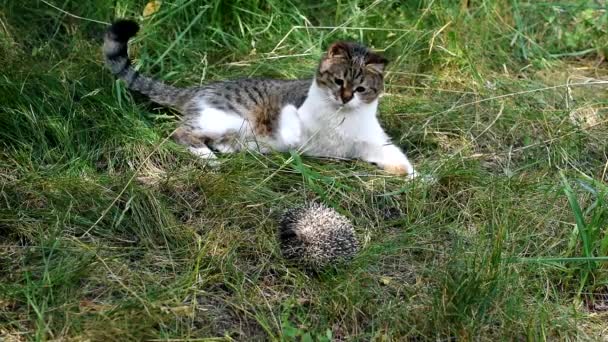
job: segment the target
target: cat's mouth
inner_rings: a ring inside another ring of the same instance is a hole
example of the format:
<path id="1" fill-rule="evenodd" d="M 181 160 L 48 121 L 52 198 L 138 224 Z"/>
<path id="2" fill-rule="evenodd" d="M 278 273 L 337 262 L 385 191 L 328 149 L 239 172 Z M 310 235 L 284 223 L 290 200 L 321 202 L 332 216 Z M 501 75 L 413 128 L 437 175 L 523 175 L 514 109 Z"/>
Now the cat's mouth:
<path id="1" fill-rule="evenodd" d="M 338 95 L 331 94 L 328 98 L 331 104 L 338 108 L 345 109 L 352 109 L 356 107 L 360 102 L 356 97 L 356 96 L 353 97 L 347 101 L 345 101 Z"/>
<path id="2" fill-rule="evenodd" d="M 358 98 L 354 97 L 348 101 L 344 102 L 339 98 L 335 100 L 339 107 L 345 110 L 351 110 L 357 108 L 361 103 L 361 102 Z"/>

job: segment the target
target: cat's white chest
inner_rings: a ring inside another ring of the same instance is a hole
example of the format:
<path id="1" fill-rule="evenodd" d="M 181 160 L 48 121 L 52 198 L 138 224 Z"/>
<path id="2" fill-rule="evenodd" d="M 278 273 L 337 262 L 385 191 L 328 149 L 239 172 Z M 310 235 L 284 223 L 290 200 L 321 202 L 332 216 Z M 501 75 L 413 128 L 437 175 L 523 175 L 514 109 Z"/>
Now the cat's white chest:
<path id="1" fill-rule="evenodd" d="M 306 154 L 320 156 L 327 156 L 341 158 L 351 158 L 358 154 L 357 147 L 363 142 L 382 142 L 386 140 L 384 133 L 379 127 L 375 115 L 375 106 L 370 106 L 363 109 L 351 110 L 345 108 L 317 107 L 313 103 L 309 105 L 305 103 L 298 111 L 298 115 L 302 128 L 302 151 Z"/>

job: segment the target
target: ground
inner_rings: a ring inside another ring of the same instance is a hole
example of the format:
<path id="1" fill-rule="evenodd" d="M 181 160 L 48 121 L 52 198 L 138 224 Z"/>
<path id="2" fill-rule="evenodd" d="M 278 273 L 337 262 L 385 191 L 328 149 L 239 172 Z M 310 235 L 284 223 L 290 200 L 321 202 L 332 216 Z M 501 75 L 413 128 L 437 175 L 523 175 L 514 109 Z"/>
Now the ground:
<path id="1" fill-rule="evenodd" d="M 366 341 L 431 340 L 599 340 L 607 338 L 608 300 L 607 107 L 607 15 L 605 1 L 445 0 L 393 1 L 205 1 L 183 0 L 148 3 L 134 0 L 28 1 L 0 0 L 0 340 L 238 340 Z M 143 28 L 130 48 L 139 70 L 179 86 L 246 76 L 289 78 L 310 77 L 324 48 L 337 39 L 361 40 L 391 59 L 380 109 L 381 122 L 397 144 L 404 148 L 419 171 L 436 181 L 406 181 L 361 162 L 325 160 L 290 154 L 243 153 L 222 157 L 219 169 L 210 168 L 168 138 L 179 116 L 129 91 L 104 68 L 100 48 L 106 23 L 121 17 L 135 18 Z M 312 274 L 282 259 L 277 240 L 277 221 L 283 210 L 314 201 L 332 206 L 352 220 L 364 248 L 352 263 Z"/>

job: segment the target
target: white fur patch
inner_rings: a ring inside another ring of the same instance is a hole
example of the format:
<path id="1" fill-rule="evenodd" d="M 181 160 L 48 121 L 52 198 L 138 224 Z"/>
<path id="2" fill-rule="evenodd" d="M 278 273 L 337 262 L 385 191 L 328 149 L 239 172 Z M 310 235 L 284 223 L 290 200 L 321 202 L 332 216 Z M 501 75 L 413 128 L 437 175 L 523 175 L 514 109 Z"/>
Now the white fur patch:
<path id="1" fill-rule="evenodd" d="M 205 108 L 203 103 L 203 109 L 197 118 L 196 125 L 201 134 L 212 139 L 218 139 L 229 133 L 238 133 L 242 134 L 251 129 L 247 121 L 243 118 L 236 114 L 209 107 Z"/>
<path id="2" fill-rule="evenodd" d="M 298 116 L 298 109 L 292 105 L 288 105 L 282 109 L 279 120 L 278 135 L 282 149 L 286 150 L 298 147 L 302 142 L 302 124 Z"/>

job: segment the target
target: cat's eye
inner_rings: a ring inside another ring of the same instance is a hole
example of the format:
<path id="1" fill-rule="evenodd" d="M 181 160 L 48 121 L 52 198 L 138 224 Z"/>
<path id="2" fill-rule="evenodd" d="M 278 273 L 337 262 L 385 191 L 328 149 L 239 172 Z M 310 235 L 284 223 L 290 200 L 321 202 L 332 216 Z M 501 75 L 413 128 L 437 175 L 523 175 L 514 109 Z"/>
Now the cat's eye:
<path id="1" fill-rule="evenodd" d="M 345 83 L 344 82 L 342 79 L 337 78 L 333 81 L 338 85 L 341 86 Z"/>
<path id="2" fill-rule="evenodd" d="M 356 88 L 355 91 L 358 92 L 364 92 L 365 90 L 365 88 L 360 86 Z"/>

